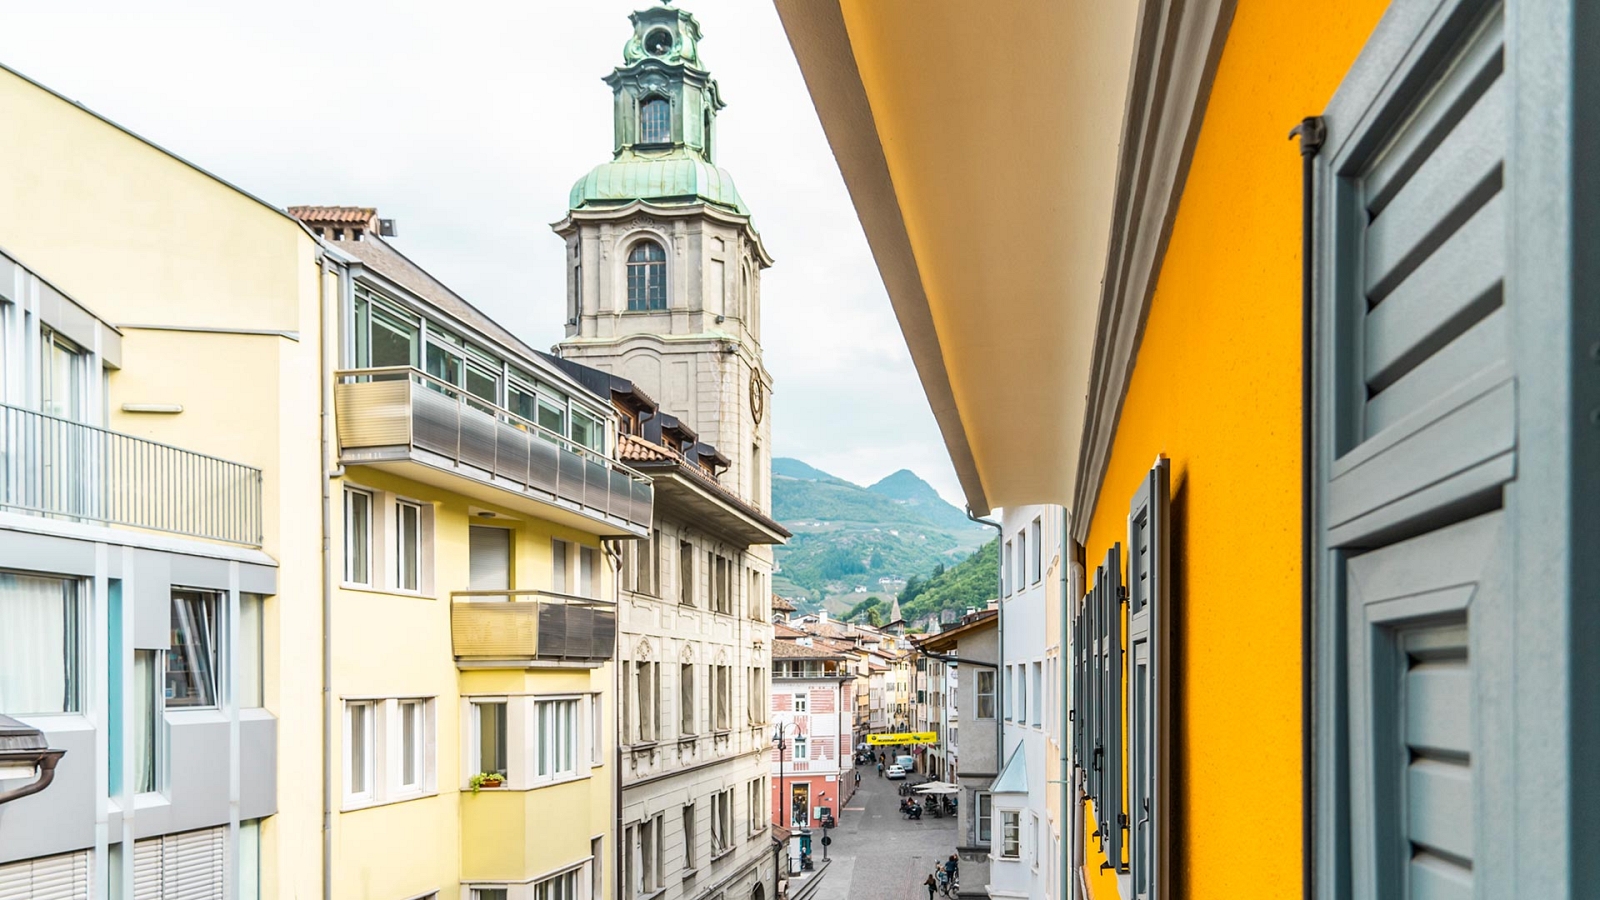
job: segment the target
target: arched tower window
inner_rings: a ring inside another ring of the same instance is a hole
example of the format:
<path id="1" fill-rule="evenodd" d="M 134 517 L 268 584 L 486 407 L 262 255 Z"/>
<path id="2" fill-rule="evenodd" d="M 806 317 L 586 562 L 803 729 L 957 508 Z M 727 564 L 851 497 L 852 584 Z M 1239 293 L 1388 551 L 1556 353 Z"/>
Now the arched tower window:
<path id="1" fill-rule="evenodd" d="M 667 300 L 665 252 L 660 244 L 652 240 L 644 240 L 634 245 L 628 255 L 627 264 L 628 308 L 631 311 L 667 309 Z"/>
<path id="2" fill-rule="evenodd" d="M 671 142 L 670 109 L 670 100 L 658 97 L 651 97 L 640 106 L 640 144 L 663 144 Z"/>

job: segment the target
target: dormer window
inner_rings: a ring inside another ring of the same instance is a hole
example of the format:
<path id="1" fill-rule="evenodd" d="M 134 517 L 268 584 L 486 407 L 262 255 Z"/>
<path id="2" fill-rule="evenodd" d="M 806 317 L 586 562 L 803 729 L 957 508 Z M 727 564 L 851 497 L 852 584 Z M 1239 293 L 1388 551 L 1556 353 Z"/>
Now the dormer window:
<path id="1" fill-rule="evenodd" d="M 670 103 L 666 98 L 653 97 L 644 101 L 640 108 L 640 119 L 641 125 L 640 144 L 671 144 Z"/>
<path id="2" fill-rule="evenodd" d="M 665 253 L 660 244 L 651 240 L 644 240 L 634 245 L 628 256 L 627 263 L 628 309 L 632 311 L 661 310 L 667 309 Z"/>

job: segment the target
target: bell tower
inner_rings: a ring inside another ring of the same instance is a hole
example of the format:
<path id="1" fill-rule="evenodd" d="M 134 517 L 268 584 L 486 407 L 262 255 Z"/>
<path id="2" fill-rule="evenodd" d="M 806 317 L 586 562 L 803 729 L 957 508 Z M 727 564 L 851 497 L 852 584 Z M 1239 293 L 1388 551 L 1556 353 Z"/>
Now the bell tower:
<path id="1" fill-rule="evenodd" d="M 568 215 L 552 227 L 567 243 L 567 295 L 565 333 L 557 354 L 630 379 L 733 461 L 721 484 L 764 511 L 770 511 L 770 379 L 761 357 L 760 275 L 772 262 L 730 175 L 715 165 L 716 121 L 724 105 L 718 84 L 700 58 L 701 27 L 692 14 L 663 4 L 632 13 L 633 32 L 623 47 L 623 63 L 603 79 L 615 96 L 613 156 L 577 181 L 570 194 Z"/>

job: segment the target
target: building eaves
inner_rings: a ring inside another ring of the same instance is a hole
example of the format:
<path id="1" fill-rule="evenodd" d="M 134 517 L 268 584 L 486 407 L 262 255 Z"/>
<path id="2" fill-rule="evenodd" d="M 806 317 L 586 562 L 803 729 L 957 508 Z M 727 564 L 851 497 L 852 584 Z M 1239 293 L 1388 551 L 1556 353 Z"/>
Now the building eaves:
<path id="1" fill-rule="evenodd" d="M 828 659 L 842 660 L 846 657 L 839 652 L 824 648 L 802 646 L 793 640 L 774 640 L 772 655 L 774 659 Z"/>

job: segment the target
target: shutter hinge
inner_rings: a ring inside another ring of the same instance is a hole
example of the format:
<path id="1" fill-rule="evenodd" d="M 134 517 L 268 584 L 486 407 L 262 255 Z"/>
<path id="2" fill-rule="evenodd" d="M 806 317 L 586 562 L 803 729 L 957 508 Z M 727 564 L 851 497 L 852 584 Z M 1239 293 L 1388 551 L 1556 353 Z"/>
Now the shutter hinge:
<path id="1" fill-rule="evenodd" d="M 1300 149 L 1303 156 L 1314 156 L 1321 148 L 1326 138 L 1326 126 L 1321 116 L 1311 116 L 1305 118 L 1289 132 L 1288 139 L 1300 138 Z"/>

